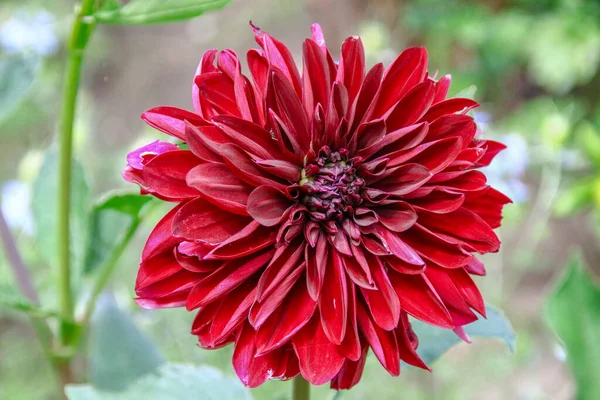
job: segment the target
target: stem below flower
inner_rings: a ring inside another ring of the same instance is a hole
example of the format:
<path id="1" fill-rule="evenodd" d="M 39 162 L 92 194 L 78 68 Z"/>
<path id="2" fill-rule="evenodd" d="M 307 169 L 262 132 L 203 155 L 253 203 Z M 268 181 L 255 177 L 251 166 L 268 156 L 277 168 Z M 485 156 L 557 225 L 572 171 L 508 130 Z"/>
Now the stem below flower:
<path id="1" fill-rule="evenodd" d="M 293 389 L 292 400 L 310 400 L 310 383 L 301 376 L 303 375 L 299 375 L 293 379 Z"/>
<path id="2" fill-rule="evenodd" d="M 57 224 L 58 257 L 57 276 L 57 287 L 60 311 L 62 315 L 72 320 L 74 315 L 74 308 L 73 291 L 71 285 L 70 252 L 70 220 L 72 153 L 72 145 L 73 129 L 84 51 L 85 47 L 93 29 L 93 24 L 83 22 L 84 17 L 91 15 L 95 0 L 84 0 L 75 18 L 71 38 L 68 49 L 68 57 L 63 89 L 59 144 L 59 166 Z M 69 346 L 74 330 L 73 324 L 62 322 L 60 328 L 59 337 L 61 346 Z"/>

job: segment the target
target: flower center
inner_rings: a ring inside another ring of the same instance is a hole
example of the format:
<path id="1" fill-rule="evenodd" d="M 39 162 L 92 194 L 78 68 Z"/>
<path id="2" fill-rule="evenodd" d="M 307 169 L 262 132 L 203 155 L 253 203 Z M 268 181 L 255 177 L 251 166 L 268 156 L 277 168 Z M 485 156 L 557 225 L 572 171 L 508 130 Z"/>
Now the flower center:
<path id="1" fill-rule="evenodd" d="M 302 178 L 300 182 L 301 190 L 300 200 L 307 207 L 310 217 L 315 221 L 343 220 L 345 216 L 351 215 L 356 207 L 362 203 L 361 191 L 365 185 L 365 181 L 356 175 L 355 159 L 349 158 L 349 153 L 347 149 L 343 149 L 333 152 L 328 146 L 324 146 L 320 151 L 315 161 L 306 165 L 302 172 Z"/>

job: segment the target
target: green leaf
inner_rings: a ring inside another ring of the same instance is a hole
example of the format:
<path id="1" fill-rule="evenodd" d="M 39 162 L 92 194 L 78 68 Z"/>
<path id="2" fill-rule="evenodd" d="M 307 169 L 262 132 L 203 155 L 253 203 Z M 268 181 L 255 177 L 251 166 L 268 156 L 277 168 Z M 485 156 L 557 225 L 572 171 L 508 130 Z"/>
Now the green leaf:
<path id="1" fill-rule="evenodd" d="M 116 1 L 108 1 L 107 5 L 94 14 L 95 20 L 102 23 L 123 24 L 127 25 L 138 24 L 145 24 L 176 21 L 193 18 L 198 16 L 208 11 L 220 9 L 232 0 L 133 0 L 118 8 Z"/>
<path id="2" fill-rule="evenodd" d="M 56 317 L 60 318 L 58 312 L 43 309 L 22 295 L 11 285 L 4 283 L 0 283 L 0 308 L 6 308 L 25 313 L 31 316 L 47 318 L 45 317 Z"/>
<path id="3" fill-rule="evenodd" d="M 584 208 L 593 205 L 596 188 L 599 182 L 598 179 L 591 178 L 593 179 L 582 179 L 577 181 L 570 187 L 564 190 L 555 201 L 553 207 L 554 211 L 558 216 L 562 217 L 576 213 Z"/>
<path id="4" fill-rule="evenodd" d="M 597 342 L 600 335 L 600 287 L 593 277 L 585 268 L 579 256 L 572 256 L 567 265 L 565 273 L 546 303 L 546 319 L 550 326 L 562 340 L 566 349 L 568 362 L 575 378 L 577 385 L 577 400 L 590 400 L 597 399 L 600 392 L 600 347 Z"/>
<path id="5" fill-rule="evenodd" d="M 91 381 L 97 389 L 108 391 L 121 391 L 134 380 L 156 370 L 164 361 L 157 348 L 136 327 L 128 315 L 119 309 L 111 296 L 106 295 L 100 299 L 91 323 L 90 349 L 91 369 Z"/>
<path id="6" fill-rule="evenodd" d="M 105 262 L 110 255 L 112 250 L 123 240 L 129 227 L 138 219 L 141 211 L 152 199 L 150 196 L 142 196 L 138 194 L 118 193 L 108 193 L 93 209 L 91 215 L 89 239 L 86 254 L 84 272 L 89 273 L 93 271 Z"/>
<path id="7" fill-rule="evenodd" d="M 22 54 L 8 56 L 0 59 L 0 122 L 10 115 L 27 96 L 32 88 L 39 65 L 39 58 L 33 55 L 23 55 Z"/>
<path id="8" fill-rule="evenodd" d="M 119 393 L 109 393 L 100 391 L 89 385 L 68 385 L 66 389 L 67 399 L 72 400 L 183 400 L 249 400 L 253 399 L 249 392 L 236 378 L 224 376 L 222 372 L 214 368 L 206 366 L 197 367 L 183 364 L 169 363 L 160 368 L 157 373 L 147 375 L 133 382 L 126 390 Z"/>
<path id="9" fill-rule="evenodd" d="M 57 206 L 58 158 L 56 149 L 51 149 L 46 154 L 42 166 L 33 186 L 33 198 L 32 207 L 36 228 L 37 243 L 41 253 L 52 266 L 57 262 L 57 237 L 55 233 L 57 224 Z M 87 183 L 82 165 L 74 160 L 72 168 L 71 197 L 71 213 L 70 217 L 71 229 L 71 248 L 73 264 L 73 275 L 74 287 L 77 287 L 76 283 L 80 277 L 83 268 L 84 254 L 87 232 L 90 191 Z"/>
<path id="10" fill-rule="evenodd" d="M 586 154 L 592 164 L 593 163 L 598 168 L 600 168 L 600 131 L 595 128 L 593 124 L 586 121 L 580 124 L 577 128 L 575 135 L 578 143 L 578 147 Z"/>
<path id="11" fill-rule="evenodd" d="M 419 338 L 419 346 L 417 350 L 418 353 L 425 363 L 430 363 L 436 360 L 446 351 L 462 340 L 451 330 L 443 329 L 431 326 L 420 321 L 414 320 L 412 324 L 413 329 Z M 498 309 L 489 305 L 486 309 L 487 319 L 482 318 L 477 321 L 465 326 L 465 330 L 470 337 L 476 337 L 497 338 L 502 340 L 507 346 L 511 352 L 514 352 L 516 341 L 516 336 L 509 321 L 503 313 Z"/>

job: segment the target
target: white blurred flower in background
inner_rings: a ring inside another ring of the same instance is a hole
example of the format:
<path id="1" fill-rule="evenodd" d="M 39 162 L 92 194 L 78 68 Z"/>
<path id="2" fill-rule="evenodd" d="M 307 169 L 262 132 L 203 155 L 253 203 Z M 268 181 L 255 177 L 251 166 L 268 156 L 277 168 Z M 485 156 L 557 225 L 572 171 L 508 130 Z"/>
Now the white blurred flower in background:
<path id="1" fill-rule="evenodd" d="M 19 229 L 27 234 L 32 235 L 34 231 L 34 223 L 32 214 L 30 209 L 31 197 L 31 190 L 29 185 L 19 181 L 13 180 L 6 182 L 2 187 L 1 200 L 1 210 L 9 226 L 14 229 Z"/>
<path id="2" fill-rule="evenodd" d="M 59 43 L 54 31 L 55 19 L 54 15 L 46 11 L 40 11 L 34 14 L 29 13 L 23 10 L 19 10 L 0 26 L 0 45 L 6 53 L 16 53 L 26 51 L 32 51 L 43 56 L 48 56 L 53 54 L 59 49 Z"/>

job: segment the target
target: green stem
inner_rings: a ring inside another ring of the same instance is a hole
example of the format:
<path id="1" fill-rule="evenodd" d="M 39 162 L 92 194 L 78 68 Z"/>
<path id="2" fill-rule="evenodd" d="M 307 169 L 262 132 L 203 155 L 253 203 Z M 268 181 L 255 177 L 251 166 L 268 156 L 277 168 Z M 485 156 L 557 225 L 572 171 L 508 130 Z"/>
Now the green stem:
<path id="1" fill-rule="evenodd" d="M 138 218 L 132 222 L 123 239 L 119 245 L 113 249 L 109 257 L 101 267 L 98 276 L 95 281 L 89 298 L 86 305 L 81 324 L 85 326 L 93 314 L 97 300 L 108 282 L 114 271 L 122 254 L 135 234 L 142 220 Z"/>
<path id="2" fill-rule="evenodd" d="M 292 400 L 310 400 L 310 383 L 301 376 L 303 375 L 299 375 L 293 379 L 293 389 Z"/>
<path id="3" fill-rule="evenodd" d="M 77 98 L 85 47 L 93 30 L 94 23 L 87 20 L 92 13 L 95 0 L 83 0 L 75 17 L 70 41 L 68 47 L 68 55 L 66 73 L 64 80 L 59 137 L 59 166 L 57 224 L 58 255 L 57 290 L 61 314 L 70 319 L 74 319 L 74 303 L 71 282 L 70 253 L 70 210 L 71 198 L 72 142 Z M 72 323 L 61 323 L 59 335 L 60 345 L 68 347 L 72 338 L 75 329 Z"/>

